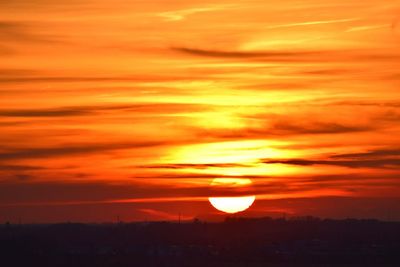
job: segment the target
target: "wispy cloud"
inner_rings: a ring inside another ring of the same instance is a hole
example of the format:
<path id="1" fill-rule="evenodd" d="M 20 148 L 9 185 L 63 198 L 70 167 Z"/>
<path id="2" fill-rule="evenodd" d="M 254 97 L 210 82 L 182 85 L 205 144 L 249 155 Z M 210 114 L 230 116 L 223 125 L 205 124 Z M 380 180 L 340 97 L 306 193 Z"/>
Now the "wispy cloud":
<path id="1" fill-rule="evenodd" d="M 293 52 L 289 51 L 259 51 L 255 52 L 249 51 L 225 51 L 209 50 L 193 48 L 181 47 L 173 47 L 172 50 L 179 52 L 200 56 L 210 57 L 231 58 L 278 58 L 296 57 L 307 56 L 315 56 L 315 55 L 327 53 L 327 51 L 297 51 Z"/>
<path id="2" fill-rule="evenodd" d="M 200 169 L 221 168 L 227 168 L 244 167 L 248 167 L 251 165 L 236 163 L 216 163 L 200 164 L 192 163 L 194 164 L 182 163 L 178 163 L 174 164 L 154 164 L 152 165 L 136 166 L 140 168 L 157 169 Z"/>
<path id="3" fill-rule="evenodd" d="M 196 79 L 201 77 L 169 76 L 147 75 L 118 76 L 41 76 L 36 73 L 30 73 L 35 75 L 22 75 L 16 71 L 13 74 L 11 69 L 9 75 L 4 75 L 0 76 L 0 83 L 8 84 L 9 83 L 45 83 L 43 82 L 52 83 L 74 83 L 85 82 L 89 83 L 98 82 L 144 82 L 157 82 L 180 81 L 188 81 Z M 3 74 L 8 70 L 2 70 Z M 28 74 L 27 70 L 24 74 Z"/>
<path id="4" fill-rule="evenodd" d="M 59 36 L 51 35 L 47 35 L 35 33 L 32 29 L 32 24 L 24 22 L 4 21 L 0 21 L 0 39 L 3 43 L 12 42 L 32 42 L 37 43 L 44 42 L 51 43 L 60 42 Z"/>
<path id="5" fill-rule="evenodd" d="M 225 10 L 228 8 L 232 8 L 234 6 L 232 5 L 213 5 L 215 6 L 201 7 L 196 7 L 178 10 L 163 12 L 156 14 L 160 17 L 164 18 L 164 20 L 169 21 L 180 21 L 186 19 L 188 16 L 199 13 L 210 12 Z"/>
<path id="6" fill-rule="evenodd" d="M 72 155 L 78 155 L 96 153 L 108 151 L 119 150 L 133 148 L 147 148 L 161 146 L 169 144 L 165 142 L 155 141 L 139 141 L 137 142 L 111 143 L 92 143 L 84 144 L 68 145 L 64 145 L 56 147 L 35 147 L 29 148 L 25 147 L 21 148 L 17 147 L 8 148 L 4 148 L 0 153 L 0 159 L 3 160 L 24 159 L 41 158 L 45 158 L 58 157 Z"/>
<path id="7" fill-rule="evenodd" d="M 302 26 L 307 26 L 318 25 L 329 24 L 344 23 L 358 21 L 362 18 L 349 18 L 339 19 L 325 20 L 313 21 L 309 21 L 293 23 L 284 24 L 268 26 L 266 28 L 272 29 L 281 28 L 295 27 Z"/>
<path id="8" fill-rule="evenodd" d="M 400 165 L 400 149 L 384 149 L 380 150 L 374 150 L 362 153 L 340 154 L 332 155 L 327 158 L 317 159 L 267 159 L 262 161 L 263 163 L 268 164 L 283 164 L 303 166 L 323 165 L 338 166 L 352 168 L 378 168 L 397 169 Z"/>
<path id="9" fill-rule="evenodd" d="M 369 150 L 365 152 L 355 153 L 342 154 L 334 155 L 331 157 L 336 158 L 374 158 L 379 157 L 396 156 L 400 156 L 400 148 L 394 147 L 396 148 L 377 149 L 373 150 Z"/>
<path id="10" fill-rule="evenodd" d="M 389 24 L 383 24 L 379 25 L 375 25 L 361 26 L 357 26 L 349 28 L 346 32 L 350 32 L 365 31 L 374 30 L 378 29 L 387 28 L 389 29 L 392 26 Z"/>
<path id="11" fill-rule="evenodd" d="M 233 59 L 259 63 L 264 62 L 287 63 L 296 63 L 300 64 L 308 62 L 314 62 L 323 63 L 327 61 L 333 62 L 351 62 L 357 60 L 362 60 L 382 62 L 397 62 L 399 57 L 398 53 L 393 51 L 389 53 L 382 53 L 381 51 L 368 49 L 362 50 L 336 49 L 286 49 L 254 50 L 256 49 L 246 50 L 215 50 L 187 47 L 172 47 L 170 50 L 194 56 L 225 59 Z"/>
<path id="12" fill-rule="evenodd" d="M 324 122 L 312 121 L 299 123 L 295 121 L 275 120 L 268 124 L 261 124 L 261 126 L 249 127 L 230 129 L 215 129 L 211 130 L 201 129 L 196 133 L 199 137 L 204 136 L 213 137 L 222 139 L 235 139 L 248 138 L 252 139 L 267 138 L 285 138 L 289 136 L 312 135 L 328 135 L 343 134 L 367 132 L 375 129 L 379 126 L 359 125 L 349 125 L 337 122 Z"/>
<path id="13" fill-rule="evenodd" d="M 0 164 L 0 171 L 28 171 L 37 170 L 41 170 L 45 169 L 45 168 L 41 166 L 23 165 L 6 165 Z"/>
<path id="14" fill-rule="evenodd" d="M 139 103 L 135 104 L 114 104 L 91 106 L 84 106 L 66 107 L 43 109 L 17 109 L 11 110 L 9 109 L 5 110 L 0 109 L 0 117 L 56 117 L 79 116 L 93 115 L 97 113 L 114 112 L 144 113 L 168 114 L 192 111 L 202 111 L 210 107 L 199 104 L 171 103 Z"/>
<path id="15" fill-rule="evenodd" d="M 312 160 L 298 159 L 276 160 L 266 160 L 262 162 L 269 164 L 274 164 L 278 163 L 283 164 L 303 166 L 322 165 L 340 166 L 344 167 L 355 168 L 390 168 L 397 169 L 400 165 L 400 159 L 395 159 L 387 159 L 365 160 Z"/>
<path id="16" fill-rule="evenodd" d="M 304 184 L 300 186 L 292 186 L 280 181 L 274 182 L 258 182 L 250 187 L 211 187 L 208 185 L 188 186 L 176 184 L 174 185 L 161 185 L 147 184 L 144 182 L 129 182 L 114 184 L 107 184 L 96 182 L 32 182 L 19 179 L 16 181 L 0 183 L 0 206 L 9 205 L 29 205 L 29 202 L 46 205 L 72 205 L 96 203 L 119 203 L 152 202 L 204 200 L 211 196 L 240 196 L 244 194 L 249 195 L 270 195 L 271 198 L 279 198 L 283 195 L 289 195 L 292 193 L 304 193 L 318 188 L 319 184 Z M 58 194 L 61 190 L 64 194 Z"/>
<path id="17" fill-rule="evenodd" d="M 261 176 L 255 176 L 253 185 L 246 187 L 211 187 L 207 185 L 195 185 L 189 186 L 177 183 L 168 185 L 156 185 L 151 183 L 131 181 L 107 184 L 95 181 L 89 182 L 32 182 L 22 179 L 0 183 L 0 206 L 58 205 L 80 205 L 114 203 L 155 203 L 205 201 L 211 196 L 230 196 L 255 195 L 260 199 L 278 199 L 305 196 L 311 192 L 313 196 L 351 195 L 358 196 L 366 195 L 364 191 L 380 187 L 384 189 L 391 188 L 400 188 L 400 182 L 395 175 L 380 176 L 363 174 L 342 174 L 338 175 L 300 176 L 276 177 L 272 180 Z M 63 194 L 59 194 L 62 190 Z"/>

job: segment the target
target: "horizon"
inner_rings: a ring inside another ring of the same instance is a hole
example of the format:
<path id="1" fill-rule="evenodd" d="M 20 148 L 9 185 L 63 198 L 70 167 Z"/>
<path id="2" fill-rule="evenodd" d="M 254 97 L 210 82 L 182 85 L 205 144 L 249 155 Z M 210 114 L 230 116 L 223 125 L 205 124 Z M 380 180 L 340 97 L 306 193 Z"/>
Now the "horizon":
<path id="1" fill-rule="evenodd" d="M 3 225 L 9 223 L 14 225 L 57 224 L 69 223 L 86 224 L 101 224 L 136 223 L 169 222 L 173 223 L 186 222 L 192 222 L 197 219 L 202 222 L 215 223 L 221 223 L 228 219 L 237 219 L 252 220 L 267 219 L 278 220 L 282 219 L 287 220 L 293 220 L 311 218 L 322 220 L 336 220 L 340 221 L 351 220 L 376 220 L 382 222 L 400 222 L 396 208 L 392 210 L 387 209 L 382 211 L 382 215 L 376 218 L 370 214 L 365 214 L 359 213 L 355 215 L 344 209 L 341 205 L 336 208 L 339 213 L 335 216 L 329 216 L 330 211 L 325 212 L 325 215 L 320 215 L 305 213 L 292 214 L 279 211 L 271 212 L 256 213 L 248 210 L 232 214 L 228 214 L 223 212 L 213 210 L 210 204 L 206 202 L 202 205 L 206 206 L 211 211 L 205 213 L 192 216 L 184 216 L 178 212 L 176 213 L 168 213 L 170 216 L 159 216 L 155 218 L 151 216 L 140 218 L 136 218 L 129 214 L 126 217 L 113 211 L 111 216 L 105 215 L 94 220 L 77 218 L 73 219 L 69 214 L 62 219 L 55 218 L 51 220 L 40 220 L 38 216 L 28 218 L 20 217 L 14 217 L 8 220 L 4 217 L 0 222 Z M 316 198 L 308 199 L 296 199 L 304 201 L 315 202 Z M 327 197 L 323 199 L 330 200 L 336 203 L 338 199 Z M 398 202 L 398 198 L 391 199 L 394 205 Z M 353 203 L 353 199 L 349 198 L 346 200 Z M 70 210 L 74 211 L 73 204 Z M 368 201 L 374 203 L 374 199 Z M 286 198 L 281 201 L 288 201 Z M 60 208 L 56 203 L 55 207 Z M 8 207 L 13 209 L 13 206 Z M 353 205 L 358 206 L 359 204 Z M 104 209 L 100 206 L 103 211 Z"/>
<path id="2" fill-rule="evenodd" d="M 106 225 L 139 224 L 167 223 L 176 224 L 195 224 L 199 223 L 214 224 L 228 223 L 236 221 L 239 222 L 262 221 L 276 221 L 299 222 L 312 221 L 325 222 L 329 221 L 340 222 L 348 221 L 371 222 L 371 221 L 381 223 L 400 223 L 400 220 L 383 220 L 372 218 L 354 218 L 350 217 L 346 218 L 326 218 L 316 217 L 311 215 L 295 216 L 289 217 L 291 216 L 273 217 L 268 216 L 260 217 L 239 217 L 230 215 L 232 216 L 222 216 L 217 220 L 205 220 L 194 217 L 190 219 L 182 220 L 177 219 L 163 220 L 154 220 L 150 221 L 146 220 L 130 221 L 119 220 L 111 221 L 96 221 L 90 222 L 70 221 L 48 222 L 42 222 L 26 223 L 22 221 L 14 222 L 8 221 L 0 222 L 0 226 L 24 226 L 47 225 Z"/>

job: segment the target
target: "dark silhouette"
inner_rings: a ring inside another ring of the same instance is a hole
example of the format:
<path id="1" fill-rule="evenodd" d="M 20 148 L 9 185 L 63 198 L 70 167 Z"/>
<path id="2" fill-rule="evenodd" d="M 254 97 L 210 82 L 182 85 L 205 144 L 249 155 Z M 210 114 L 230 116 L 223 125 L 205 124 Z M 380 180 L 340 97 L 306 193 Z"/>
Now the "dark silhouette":
<path id="1" fill-rule="evenodd" d="M 358 220 L 354 219 L 340 220 L 320 219 L 312 217 L 274 219 L 270 218 L 250 219 L 228 217 L 224 222 L 218 223 L 203 222 L 197 219 L 192 222 L 159 222 L 100 224 L 84 224 L 74 223 L 31 225 L 21 225 L 5 224 L 0 226 L 0 244 L 1 266 L 38 266 L 42 267 L 53 266 L 61 267 L 68 266 L 124 267 L 147 266 L 232 266 L 273 266 L 319 266 L 400 266 L 400 222 L 383 222 L 375 220 Z"/>

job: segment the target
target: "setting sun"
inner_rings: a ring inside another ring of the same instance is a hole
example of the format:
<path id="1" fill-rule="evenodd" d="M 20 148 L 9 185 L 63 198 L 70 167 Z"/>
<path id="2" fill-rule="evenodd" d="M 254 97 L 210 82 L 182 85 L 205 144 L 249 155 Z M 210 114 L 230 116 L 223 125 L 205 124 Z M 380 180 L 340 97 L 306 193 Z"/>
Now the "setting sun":
<path id="1" fill-rule="evenodd" d="M 227 213 L 235 213 L 243 211 L 249 208 L 254 202 L 256 197 L 254 196 L 246 196 L 224 197 L 209 197 L 209 200 L 213 207 L 220 211 Z M 217 178 L 212 181 L 211 186 L 216 187 L 230 187 L 234 188 L 248 186 L 252 183 L 250 179 L 238 178 Z"/>

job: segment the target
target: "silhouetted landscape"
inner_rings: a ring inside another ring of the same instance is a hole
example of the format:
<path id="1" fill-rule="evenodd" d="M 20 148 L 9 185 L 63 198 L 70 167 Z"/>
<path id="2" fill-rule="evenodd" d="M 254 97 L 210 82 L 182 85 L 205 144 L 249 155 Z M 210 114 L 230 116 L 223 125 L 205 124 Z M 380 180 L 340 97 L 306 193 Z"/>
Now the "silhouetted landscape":
<path id="1" fill-rule="evenodd" d="M 204 222 L 196 219 L 190 222 L 153 222 L 88 224 L 74 223 L 22 225 L 6 223 L 0 226 L 0 248 L 3 266 L 111 266 L 115 267 L 136 266 L 400 266 L 400 222 L 386 222 L 374 220 L 364 220 L 352 219 L 340 220 L 322 219 L 311 217 L 273 219 L 269 218 L 250 219 L 229 217 L 223 222 L 216 223 Z"/>

